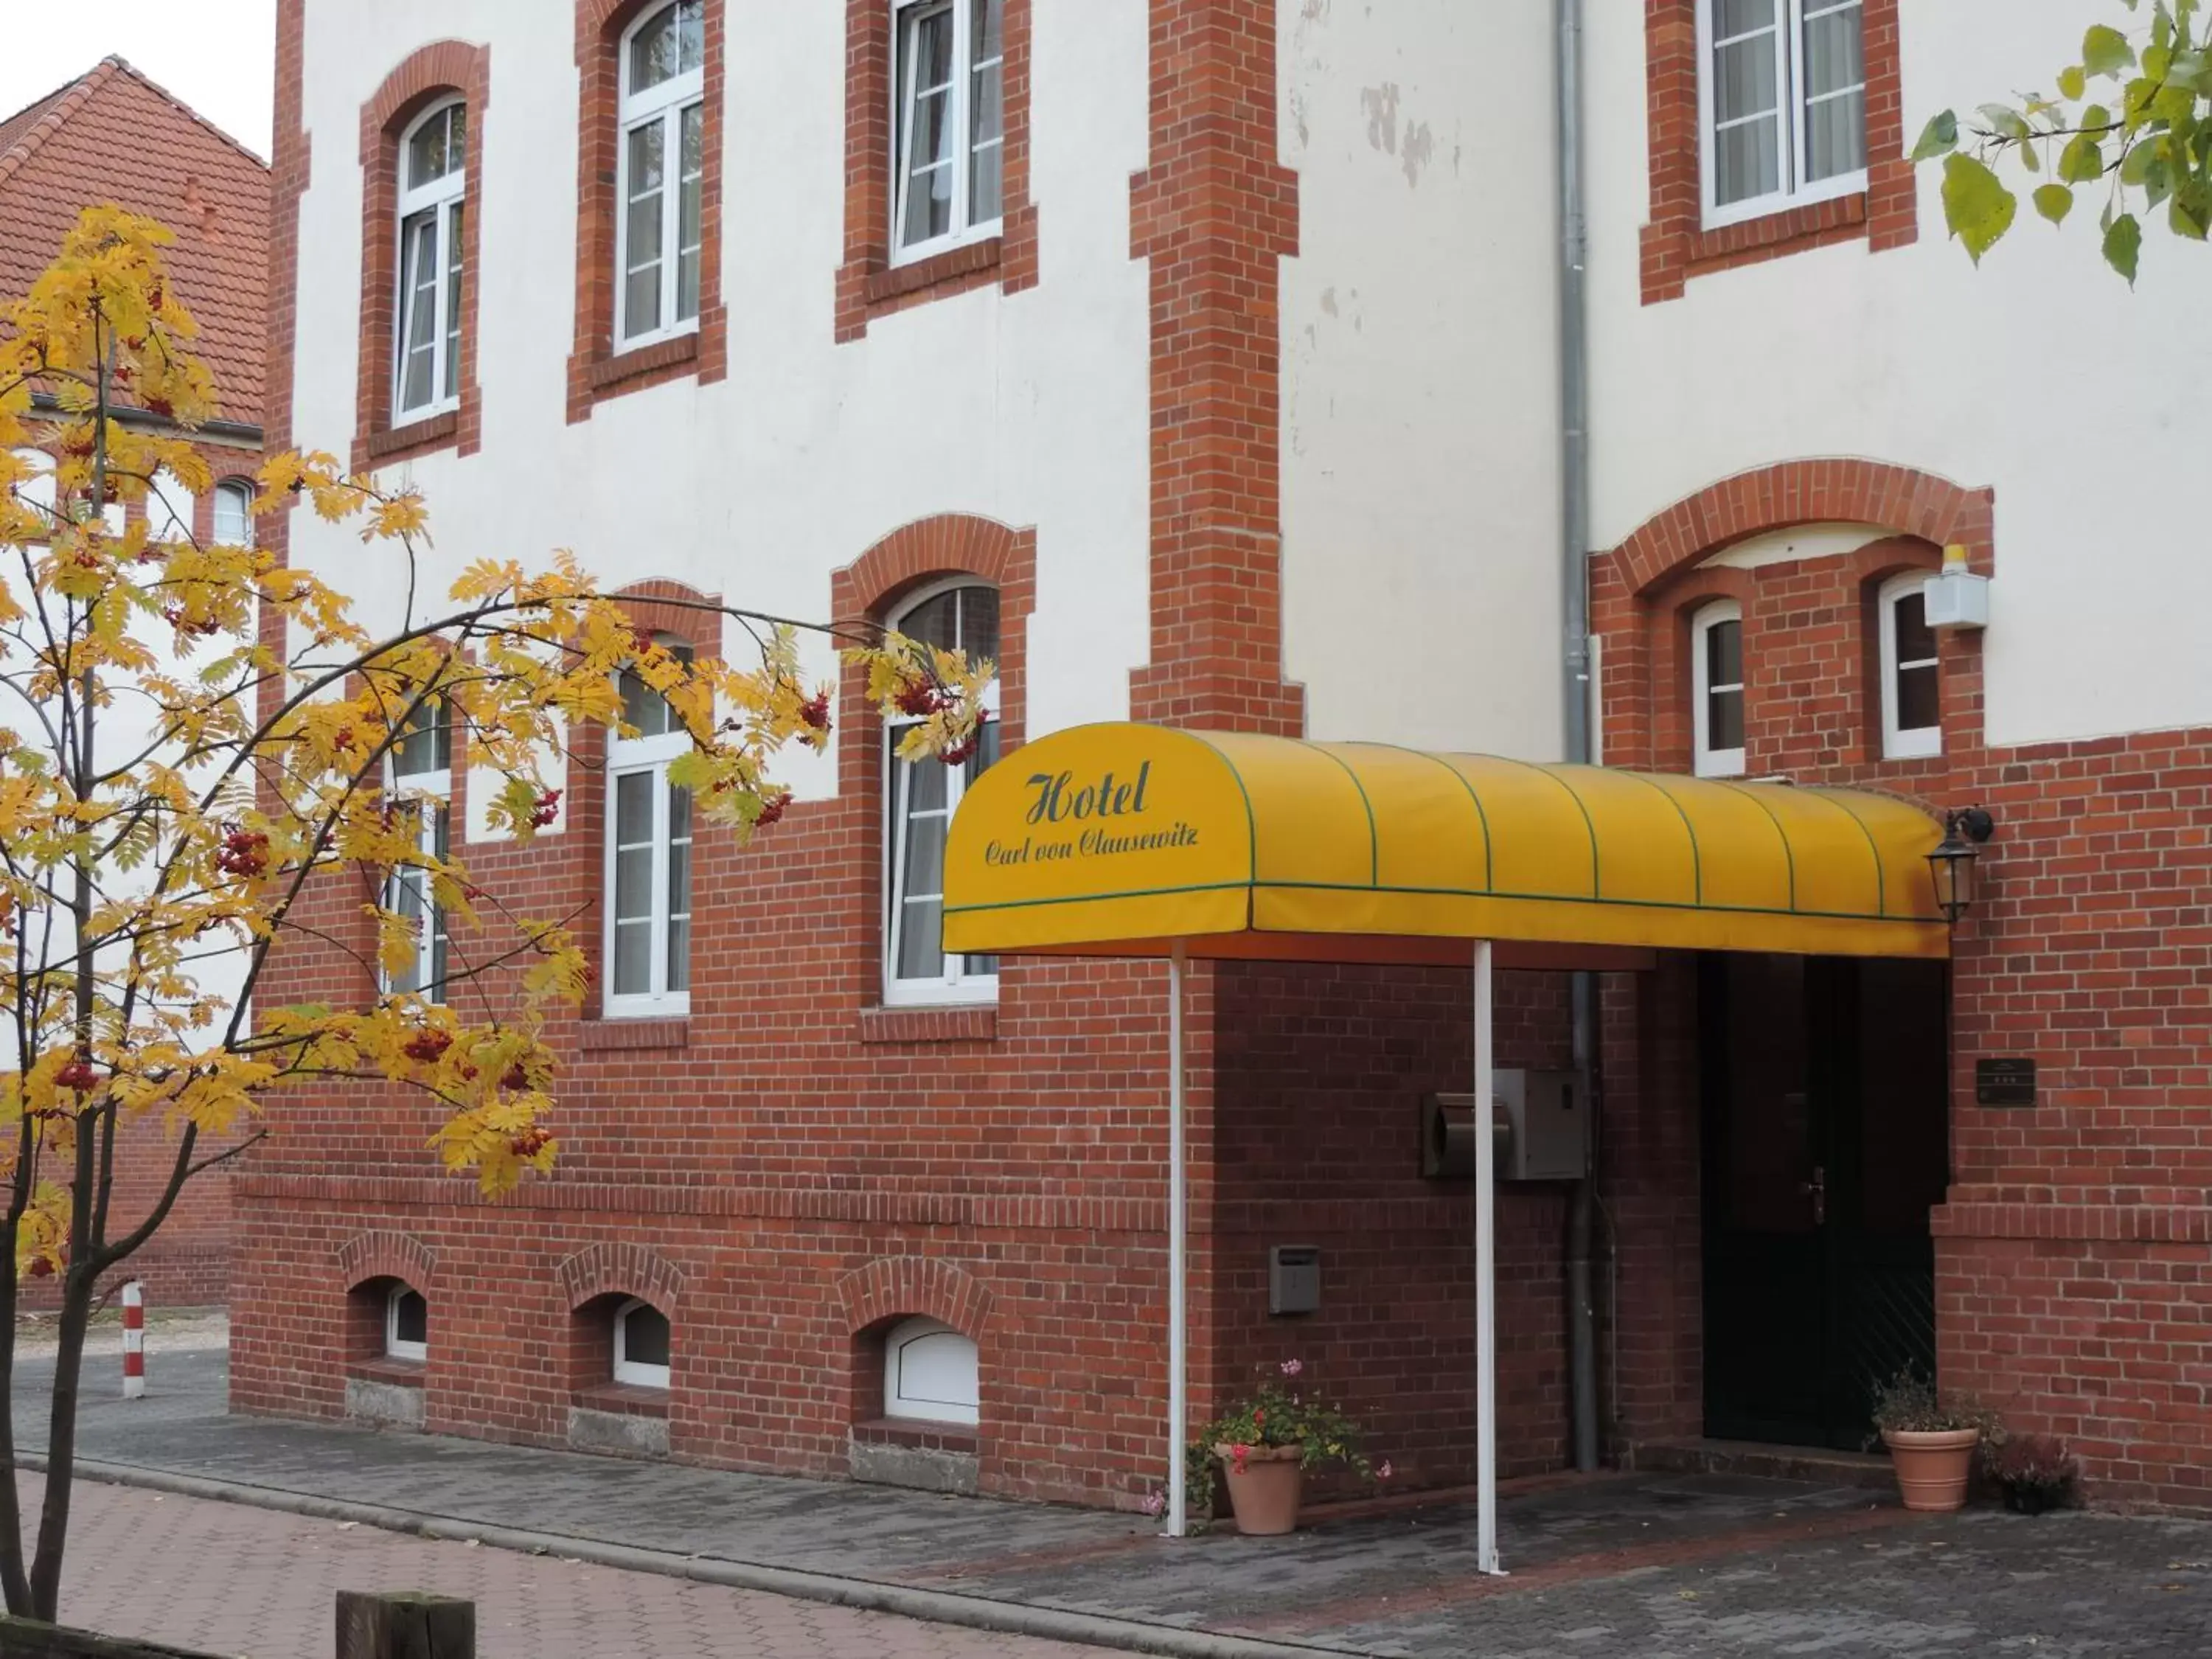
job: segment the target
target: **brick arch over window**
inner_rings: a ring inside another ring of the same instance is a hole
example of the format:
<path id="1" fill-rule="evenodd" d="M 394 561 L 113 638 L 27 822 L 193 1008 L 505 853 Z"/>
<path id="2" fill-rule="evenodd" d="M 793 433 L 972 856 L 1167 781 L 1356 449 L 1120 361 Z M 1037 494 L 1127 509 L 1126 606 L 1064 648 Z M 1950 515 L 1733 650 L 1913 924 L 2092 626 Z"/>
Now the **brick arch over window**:
<path id="1" fill-rule="evenodd" d="M 718 611 L 702 607 L 719 607 L 724 603 L 720 596 L 707 593 L 672 580 L 654 578 L 633 583 L 609 596 L 623 605 L 638 628 L 653 634 L 673 635 L 687 643 L 702 657 L 720 655 L 723 641 L 723 619 Z"/>
<path id="2" fill-rule="evenodd" d="M 413 1235 L 397 1231 L 373 1230 L 356 1234 L 338 1248 L 337 1259 L 345 1288 L 349 1291 L 381 1278 L 400 1280 L 427 1297 L 434 1282 L 437 1259 L 434 1252 Z"/>
<path id="3" fill-rule="evenodd" d="M 421 46 L 396 66 L 360 111 L 359 158 L 363 174 L 361 311 L 353 468 L 358 471 L 450 447 L 468 456 L 482 447 L 482 399 L 477 372 L 483 140 L 490 75 L 490 47 L 447 39 Z M 457 94 L 466 104 L 468 128 L 462 244 L 460 398 L 459 410 L 393 428 L 392 377 L 396 327 L 399 139 L 409 122 L 434 99 Z"/>
<path id="4" fill-rule="evenodd" d="M 1627 592 L 1649 595 L 1674 575 L 1753 535 L 1810 523 L 1856 523 L 1899 532 L 1938 546 L 1962 542 L 1984 574 L 1991 556 L 1993 490 L 1963 487 L 1934 474 L 1868 460 L 1837 459 L 1787 461 L 1723 479 L 1658 513 L 1601 558 Z"/>
<path id="5" fill-rule="evenodd" d="M 655 1251 L 641 1244 L 601 1242 L 588 1246 L 561 1261 L 555 1272 L 573 1313 L 599 1297 L 615 1294 L 642 1300 L 664 1315 L 672 1315 L 680 1302 L 686 1279 L 683 1271 Z"/>
<path id="6" fill-rule="evenodd" d="M 618 349 L 615 331 L 617 193 L 621 171 L 622 35 L 642 14 L 666 0 L 575 0 L 574 54 L 579 72 L 578 229 L 574 343 L 568 363 L 567 417 L 571 424 L 587 419 L 605 398 L 694 374 L 702 386 L 720 381 L 727 374 L 727 313 L 721 286 L 723 155 L 723 109 L 726 96 L 724 0 L 703 0 L 700 290 L 697 330 L 624 351 Z"/>
<path id="7" fill-rule="evenodd" d="M 849 1332 L 856 1334 L 891 1319 L 918 1316 L 933 1318 L 978 1342 L 990 1321 L 994 1303 L 990 1291 L 977 1279 L 956 1264 L 934 1257 L 902 1255 L 877 1258 L 841 1277 L 836 1287 Z"/>

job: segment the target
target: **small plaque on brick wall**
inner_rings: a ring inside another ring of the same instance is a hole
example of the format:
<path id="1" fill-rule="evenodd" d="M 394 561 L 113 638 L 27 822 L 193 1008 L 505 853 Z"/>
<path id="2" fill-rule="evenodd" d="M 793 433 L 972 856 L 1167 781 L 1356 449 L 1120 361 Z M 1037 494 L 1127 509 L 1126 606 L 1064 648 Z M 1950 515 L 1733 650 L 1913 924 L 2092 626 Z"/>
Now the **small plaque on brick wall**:
<path id="1" fill-rule="evenodd" d="M 1985 1107 L 2017 1108 L 2036 1105 L 2036 1063 L 2032 1058 L 1983 1059 L 1976 1062 L 1977 1104 Z"/>

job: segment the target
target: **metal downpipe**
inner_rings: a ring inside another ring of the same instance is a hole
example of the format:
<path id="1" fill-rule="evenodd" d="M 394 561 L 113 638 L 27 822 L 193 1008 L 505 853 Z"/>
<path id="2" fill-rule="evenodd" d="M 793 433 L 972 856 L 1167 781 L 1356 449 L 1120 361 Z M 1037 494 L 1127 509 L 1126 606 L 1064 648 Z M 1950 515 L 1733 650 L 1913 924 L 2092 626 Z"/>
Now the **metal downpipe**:
<path id="1" fill-rule="evenodd" d="M 1593 755 L 1588 557 L 1589 552 L 1586 246 L 1583 179 L 1583 0 L 1555 0 L 1562 520 L 1563 684 L 1566 760 L 1586 764 Z M 1582 1473 L 1596 1469 L 1599 1454 L 1595 1319 L 1591 1272 L 1598 1112 L 1595 975 L 1583 970 L 1572 975 L 1571 1011 L 1574 1066 L 1586 1081 L 1589 1159 L 1571 1196 L 1566 1255 L 1574 1465 Z"/>

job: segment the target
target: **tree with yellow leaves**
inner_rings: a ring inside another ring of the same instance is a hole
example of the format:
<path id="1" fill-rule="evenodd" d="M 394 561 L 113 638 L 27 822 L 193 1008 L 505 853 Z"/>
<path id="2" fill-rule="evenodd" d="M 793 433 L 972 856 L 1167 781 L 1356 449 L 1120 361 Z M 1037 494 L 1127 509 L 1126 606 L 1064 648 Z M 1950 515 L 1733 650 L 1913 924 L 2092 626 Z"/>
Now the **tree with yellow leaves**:
<path id="1" fill-rule="evenodd" d="M 468 565 L 440 601 L 423 594 L 424 503 L 316 453 L 280 455 L 262 470 L 257 516 L 303 502 L 326 520 L 356 523 L 370 556 L 404 566 L 407 605 L 388 633 L 363 627 L 347 597 L 263 550 L 151 536 L 141 504 L 169 483 L 198 493 L 213 482 L 185 434 L 214 415 L 216 388 L 192 353 L 194 322 L 164 276 L 162 228 L 112 208 L 88 209 L 28 295 L 0 306 L 0 976 L 13 1026 L 0 1050 L 0 1235 L 15 1265 L 0 1325 L 0 1389 L 11 1390 L 18 1279 L 58 1275 L 61 1296 L 44 1508 L 30 1558 L 13 1480 L 0 1478 L 0 1580 L 10 1613 L 53 1620 L 67 1534 L 82 1345 L 101 1285 L 156 1232 L 189 1181 L 251 1142 L 263 1098 L 285 1086 L 351 1080 L 399 1084 L 438 1103 L 442 1162 L 497 1194 L 556 1158 L 557 1058 L 540 1036 L 545 1013 L 583 1000 L 589 968 L 565 918 L 521 915 L 481 890 L 422 824 L 434 805 L 388 786 L 387 758 L 410 736 L 442 721 L 467 742 L 471 768 L 501 780 L 487 811 L 493 830 L 526 842 L 558 810 L 547 781 L 574 732 L 591 724 L 631 735 L 640 699 L 659 696 L 691 744 L 668 775 L 705 822 L 743 841 L 781 816 L 788 796 L 772 775 L 780 752 L 829 743 L 830 691 L 802 683 L 793 623 L 714 605 L 757 644 L 753 661 L 692 660 L 659 646 L 564 553 L 538 568 L 489 556 Z M 381 984 L 408 986 L 427 902 L 451 935 L 491 935 L 442 972 L 495 987 L 477 1022 L 416 989 L 365 994 L 358 1006 L 252 1007 L 262 969 L 306 924 L 297 906 L 313 885 L 349 871 L 372 893 Z M 905 754 L 961 762 L 974 751 L 992 666 L 871 630 L 825 629 L 864 671 L 870 702 L 908 719 Z M 128 1227 L 110 1214 L 120 1127 L 149 1117 L 171 1126 L 174 1149 L 157 1202 Z M 14 1462 L 11 1397 L 0 1397 L 1 1468 Z"/>

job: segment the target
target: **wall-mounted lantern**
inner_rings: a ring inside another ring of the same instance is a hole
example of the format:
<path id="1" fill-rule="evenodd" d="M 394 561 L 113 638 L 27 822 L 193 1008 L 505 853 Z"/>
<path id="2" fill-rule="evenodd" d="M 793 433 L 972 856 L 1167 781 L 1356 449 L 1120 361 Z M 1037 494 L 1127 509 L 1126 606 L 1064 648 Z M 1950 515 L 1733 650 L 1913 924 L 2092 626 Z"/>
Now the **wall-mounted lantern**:
<path id="1" fill-rule="evenodd" d="M 1971 907 L 1976 896 L 1976 866 L 1980 847 L 1989 840 L 1994 829 L 1994 818 L 1985 809 L 1974 807 L 1946 813 L 1944 840 L 1929 855 L 1937 902 L 1948 920 L 1954 926 Z"/>

